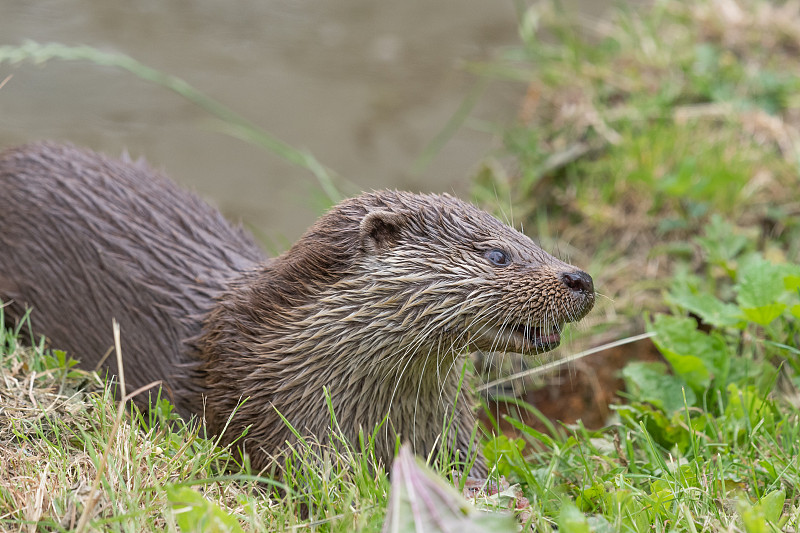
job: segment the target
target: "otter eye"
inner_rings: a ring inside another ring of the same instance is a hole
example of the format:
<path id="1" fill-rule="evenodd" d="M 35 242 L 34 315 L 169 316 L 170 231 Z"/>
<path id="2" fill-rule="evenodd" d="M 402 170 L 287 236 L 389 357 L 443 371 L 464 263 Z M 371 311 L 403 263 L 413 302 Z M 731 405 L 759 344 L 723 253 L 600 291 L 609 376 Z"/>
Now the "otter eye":
<path id="1" fill-rule="evenodd" d="M 510 258 L 507 252 L 497 249 L 493 249 L 485 252 L 484 257 L 488 260 L 493 264 L 497 266 L 506 266 L 510 264 Z"/>

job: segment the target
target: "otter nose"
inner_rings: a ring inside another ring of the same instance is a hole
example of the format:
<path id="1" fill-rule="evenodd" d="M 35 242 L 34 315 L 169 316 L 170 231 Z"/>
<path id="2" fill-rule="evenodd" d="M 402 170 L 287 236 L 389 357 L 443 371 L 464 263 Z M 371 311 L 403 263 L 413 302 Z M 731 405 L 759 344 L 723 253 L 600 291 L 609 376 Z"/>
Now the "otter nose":
<path id="1" fill-rule="evenodd" d="M 561 274 L 560 277 L 563 284 L 574 292 L 580 292 L 586 294 L 593 294 L 594 290 L 592 277 L 588 274 L 582 271 L 574 271 L 572 272 L 566 272 Z"/>

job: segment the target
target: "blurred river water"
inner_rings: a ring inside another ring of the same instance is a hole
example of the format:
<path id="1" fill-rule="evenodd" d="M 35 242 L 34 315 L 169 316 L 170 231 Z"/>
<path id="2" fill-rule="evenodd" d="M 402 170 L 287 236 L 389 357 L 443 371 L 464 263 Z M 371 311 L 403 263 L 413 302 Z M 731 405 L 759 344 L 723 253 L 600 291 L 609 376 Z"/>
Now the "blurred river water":
<path id="1" fill-rule="evenodd" d="M 469 179 L 482 157 L 498 144 L 497 133 L 475 124 L 501 126 L 514 119 L 525 86 L 518 83 L 491 83 L 464 125 L 418 175 L 410 171 L 415 160 L 447 123 L 478 81 L 462 67 L 465 61 L 489 60 L 502 47 L 517 44 L 517 15 L 512 0 L 456 0 L 385 2 L 370 0 L 241 0 L 230 2 L 211 0 L 3 0 L 0 10 L 0 44 L 20 44 L 26 40 L 92 45 L 104 51 L 126 54 L 151 67 L 179 77 L 291 145 L 309 150 L 317 159 L 364 190 L 386 187 L 467 195 Z M 285 248 L 317 217 L 319 190 L 313 175 L 264 150 L 224 134 L 208 114 L 170 91 L 117 69 L 80 62 L 53 62 L 43 66 L 0 66 L 0 79 L 13 75 L 0 92 L 0 148 L 44 138 L 67 141 L 117 156 L 126 148 L 133 157 L 145 157 L 152 165 L 209 199 L 233 219 L 241 220 L 262 238 Z"/>

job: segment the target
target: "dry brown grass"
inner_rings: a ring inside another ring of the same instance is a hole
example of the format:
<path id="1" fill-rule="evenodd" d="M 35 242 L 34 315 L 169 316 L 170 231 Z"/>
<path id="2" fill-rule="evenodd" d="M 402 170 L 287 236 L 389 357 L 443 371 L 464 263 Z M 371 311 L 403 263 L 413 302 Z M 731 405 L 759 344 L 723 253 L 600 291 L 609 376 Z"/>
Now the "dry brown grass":
<path id="1" fill-rule="evenodd" d="M 96 373 L 65 369 L 40 348 L 21 347 L 11 335 L 5 334 L 5 352 L 0 352 L 0 473 L 0 529 L 11 531 L 36 531 L 42 529 L 65 529 L 81 531 L 103 529 L 116 523 L 138 530 L 177 529 L 165 491 L 167 486 L 215 476 L 226 469 L 230 458 L 198 435 L 197 431 L 176 420 L 149 425 L 134 411 L 126 410 L 114 397 L 115 384 L 103 383 Z M 200 483 L 205 497 L 232 512 L 241 512 L 253 490 L 252 483 Z"/>

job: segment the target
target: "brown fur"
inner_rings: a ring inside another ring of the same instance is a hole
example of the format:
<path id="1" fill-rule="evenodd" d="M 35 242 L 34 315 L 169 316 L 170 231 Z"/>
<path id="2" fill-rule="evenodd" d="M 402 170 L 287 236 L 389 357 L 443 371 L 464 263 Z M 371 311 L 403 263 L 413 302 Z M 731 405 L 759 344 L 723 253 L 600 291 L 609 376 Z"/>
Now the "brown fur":
<path id="1" fill-rule="evenodd" d="M 219 433 L 229 423 L 222 442 L 230 442 L 249 428 L 242 445 L 256 467 L 263 467 L 293 439 L 278 411 L 299 431 L 326 440 L 330 421 L 323 390 L 328 389 L 342 433 L 354 443 L 360 429 L 369 432 L 389 414 L 376 450 L 379 460 L 390 463 L 396 434 L 425 454 L 434 448 L 447 418 L 456 420 L 450 443 L 463 452 L 470 448 L 474 417 L 467 395 L 456 396 L 464 355 L 471 349 L 531 353 L 551 348 L 563 323 L 583 317 L 595 303 L 591 277 L 545 253 L 528 238 L 475 207 L 452 197 L 394 192 L 370 193 L 342 202 L 317 221 L 288 252 L 272 260 L 266 259 L 243 231 L 228 224 L 217 211 L 142 164 L 111 160 L 90 152 L 53 144 L 34 144 L 5 152 L 0 161 L 0 299 L 10 301 L 5 316 L 17 321 L 31 305 L 33 329 L 93 366 L 111 345 L 110 324 L 112 316 L 122 324 L 126 379 L 131 388 L 162 378 L 180 413 L 204 415 L 212 432 Z M 505 250 L 509 263 L 501 266 L 489 260 L 491 250 Z"/>

